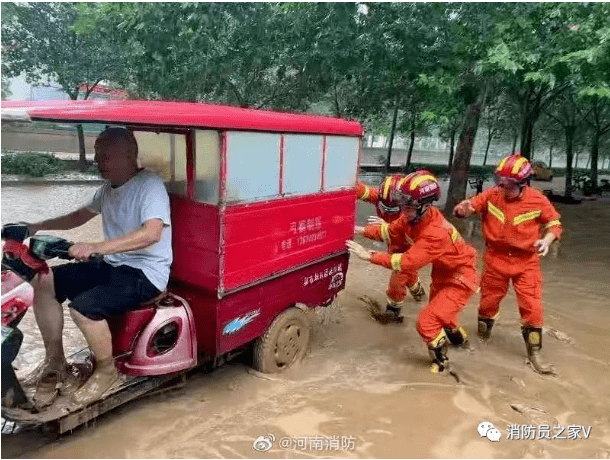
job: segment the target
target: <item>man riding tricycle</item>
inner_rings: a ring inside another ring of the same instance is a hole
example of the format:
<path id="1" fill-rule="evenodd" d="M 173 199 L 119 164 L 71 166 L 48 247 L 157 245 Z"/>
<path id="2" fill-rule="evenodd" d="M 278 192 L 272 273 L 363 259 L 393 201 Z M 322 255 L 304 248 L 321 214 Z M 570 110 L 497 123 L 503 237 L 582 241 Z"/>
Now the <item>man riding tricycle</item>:
<path id="1" fill-rule="evenodd" d="M 5 277 L 3 273 L 3 370 L 8 359 L 5 342 L 18 350 L 16 327 L 32 299 L 45 347 L 45 359 L 31 385 L 22 387 L 18 379 L 2 380 L 2 416 L 21 423 L 58 422 L 64 432 L 115 406 L 154 389 L 194 367 L 244 349 L 252 349 L 254 367 L 263 372 L 279 372 L 305 356 L 311 332 L 305 308 L 329 305 L 345 285 L 348 257 L 344 241 L 352 237 L 355 217 L 355 190 L 361 127 L 356 121 L 191 103 L 132 101 L 48 101 L 43 103 L 13 102 L 2 104 L 3 123 L 20 122 L 82 123 L 96 129 L 95 158 L 104 183 L 84 207 L 50 220 L 3 226 L 3 268 L 33 283 L 33 297 L 11 316 L 5 305 Z M 64 300 L 91 350 L 90 358 L 74 363 L 64 357 L 62 338 Z M 105 241 L 70 242 L 38 232 L 76 228 L 101 213 Z M 50 268 L 45 261 L 57 256 L 74 261 Z"/>

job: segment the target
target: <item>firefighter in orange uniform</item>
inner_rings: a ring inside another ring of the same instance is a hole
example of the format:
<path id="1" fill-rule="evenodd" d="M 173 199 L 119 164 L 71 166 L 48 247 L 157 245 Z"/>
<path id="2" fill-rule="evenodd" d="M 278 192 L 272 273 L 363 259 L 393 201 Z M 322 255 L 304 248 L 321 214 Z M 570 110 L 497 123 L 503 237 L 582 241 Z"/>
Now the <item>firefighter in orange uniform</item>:
<path id="1" fill-rule="evenodd" d="M 428 346 L 432 361 L 431 372 L 435 373 L 444 371 L 448 365 L 447 350 L 449 341 L 464 342 L 467 338 L 463 329 L 458 326 L 458 316 L 477 288 L 477 276 L 475 268 L 476 251 L 466 244 L 456 229 L 444 218 L 439 210 L 430 204 L 440 198 L 440 187 L 437 180 L 429 171 L 420 170 L 402 178 L 396 185 L 394 197 L 401 207 L 402 215 L 390 224 L 370 225 L 366 227 L 356 227 L 356 231 L 371 239 L 382 240 L 384 233 L 391 244 L 406 250 L 394 254 L 370 251 L 352 241 L 346 242 L 350 252 L 363 259 L 398 272 L 416 271 L 428 264 L 432 264 L 432 281 L 430 289 L 430 301 L 420 312 L 417 322 L 417 330 Z M 446 331 L 454 335 L 453 341 Z"/>
<path id="2" fill-rule="evenodd" d="M 495 172 L 496 185 L 468 200 L 464 200 L 453 209 L 456 217 L 467 217 L 475 213 L 481 213 L 486 250 L 484 257 L 484 269 L 481 281 L 481 298 L 478 317 L 478 337 L 484 341 L 489 338 L 495 320 L 498 316 L 500 302 L 506 294 L 511 279 L 516 293 L 528 358 L 536 371 L 540 373 L 553 373 L 552 367 L 544 365 L 540 359 L 543 318 L 543 307 L 541 302 L 542 282 L 539 257 L 546 255 L 552 242 L 560 237 L 562 230 L 558 212 L 544 195 L 528 185 L 533 172 L 530 162 L 518 153 L 506 157 L 500 162 Z"/>
<path id="3" fill-rule="evenodd" d="M 376 212 L 378 217 L 369 218 L 369 222 L 378 222 L 379 218 L 389 224 L 400 217 L 400 206 L 393 198 L 392 193 L 398 181 L 404 177 L 400 175 L 390 175 L 385 178 L 378 188 L 369 187 L 361 182 L 357 182 L 357 198 L 362 201 L 370 202 L 375 205 Z M 421 301 L 425 296 L 425 290 L 419 278 L 416 270 L 404 272 L 392 272 L 386 292 L 386 313 L 391 314 L 395 322 L 402 321 L 401 310 L 408 290 L 417 302 Z M 392 253 L 405 251 L 392 246 L 384 234 L 383 241 L 388 244 L 388 252 Z"/>

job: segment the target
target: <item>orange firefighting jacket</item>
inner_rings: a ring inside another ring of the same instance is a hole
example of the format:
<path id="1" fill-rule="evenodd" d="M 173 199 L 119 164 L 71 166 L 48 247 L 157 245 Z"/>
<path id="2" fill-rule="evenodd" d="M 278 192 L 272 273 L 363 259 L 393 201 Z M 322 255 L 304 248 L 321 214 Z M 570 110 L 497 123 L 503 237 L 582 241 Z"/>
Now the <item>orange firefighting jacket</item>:
<path id="1" fill-rule="evenodd" d="M 475 268 L 476 258 L 476 251 L 471 247 L 467 245 L 457 230 L 444 217 L 436 207 L 431 206 L 419 222 L 411 225 L 402 213 L 400 218 L 390 224 L 370 225 L 365 227 L 364 237 L 387 242 L 392 246 L 404 248 L 404 252 L 394 254 L 374 252 L 371 258 L 372 263 L 397 271 L 407 271 L 418 270 L 431 262 L 433 267 L 432 273 L 433 283 L 456 280 L 476 291 L 477 277 Z"/>
<path id="2" fill-rule="evenodd" d="M 482 215 L 482 225 L 486 245 L 500 250 L 514 248 L 533 253 L 537 251 L 533 244 L 541 237 L 542 231 L 550 231 L 559 239 L 562 232 L 559 213 L 555 209 L 546 196 L 534 188 L 526 186 L 520 196 L 512 200 L 507 200 L 500 188 L 494 186 L 479 194 L 469 200 L 472 207 Z"/>

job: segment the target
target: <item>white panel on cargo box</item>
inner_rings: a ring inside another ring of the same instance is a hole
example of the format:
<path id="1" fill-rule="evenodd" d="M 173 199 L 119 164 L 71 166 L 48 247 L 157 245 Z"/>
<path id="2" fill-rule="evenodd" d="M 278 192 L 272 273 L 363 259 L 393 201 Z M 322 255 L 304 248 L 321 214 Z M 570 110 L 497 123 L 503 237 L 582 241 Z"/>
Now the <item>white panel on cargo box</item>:
<path id="1" fill-rule="evenodd" d="M 245 132 L 227 132 L 227 159 L 226 198 L 228 202 L 241 202 L 267 198 L 279 195 L 279 159 L 280 134 Z"/>
<path id="2" fill-rule="evenodd" d="M 331 136 L 326 136 L 326 153 L 324 179 L 324 186 L 325 190 L 329 190 L 354 186 L 356 182 L 358 158 L 360 139 L 355 137 Z"/>

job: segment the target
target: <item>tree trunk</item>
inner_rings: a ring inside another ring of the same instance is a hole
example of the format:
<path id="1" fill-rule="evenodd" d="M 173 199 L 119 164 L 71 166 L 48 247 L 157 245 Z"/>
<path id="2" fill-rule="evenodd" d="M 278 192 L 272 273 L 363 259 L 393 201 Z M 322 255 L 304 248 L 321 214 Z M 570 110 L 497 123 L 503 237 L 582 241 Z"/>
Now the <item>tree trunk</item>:
<path id="1" fill-rule="evenodd" d="M 567 128 L 565 132 L 566 138 L 566 169 L 565 192 L 565 197 L 572 197 L 572 170 L 573 150 L 574 128 Z"/>
<path id="2" fill-rule="evenodd" d="M 485 98 L 485 91 L 481 91 L 475 103 L 468 106 L 462 130 L 459 136 L 458 146 L 451 173 L 449 187 L 444 212 L 446 216 L 451 216 L 454 206 L 464 199 L 466 194 L 466 190 L 473 147 Z"/>
<path id="3" fill-rule="evenodd" d="M 87 170 L 85 142 L 82 124 L 77 124 L 76 126 L 79 145 L 79 153 L 78 168 L 81 172 L 85 172 Z M 71 100 L 77 100 L 79 93 L 79 87 L 75 87 L 74 91 L 67 91 Z M 85 95 L 85 99 L 87 98 L 93 89 L 95 85 L 87 91 Z"/>
<path id="4" fill-rule="evenodd" d="M 537 116 L 533 115 L 526 117 L 523 124 L 522 128 L 521 139 L 521 146 L 520 144 L 521 155 L 528 159 L 532 158 L 531 157 L 532 150 L 532 144 L 533 130 L 534 126 Z"/>
<path id="5" fill-rule="evenodd" d="M 412 154 L 414 146 L 415 136 L 415 131 L 416 130 L 412 129 L 410 135 L 410 143 L 406 160 L 404 168 L 404 174 L 408 174 L 411 163 Z"/>
<path id="6" fill-rule="evenodd" d="M 85 143 L 84 134 L 82 124 L 77 124 L 76 126 L 78 135 L 79 147 L 79 154 L 78 169 L 82 172 L 86 172 L 87 168 L 86 158 Z"/>
<path id="7" fill-rule="evenodd" d="M 534 161 L 535 157 L 535 144 L 534 140 L 532 140 L 530 146 L 531 144 L 530 157 L 530 161 Z"/>
<path id="8" fill-rule="evenodd" d="M 551 144 L 549 151 L 549 168 L 552 168 L 552 160 L 553 158 L 552 153 L 553 149 L 553 145 Z"/>
<path id="9" fill-rule="evenodd" d="M 598 167 L 599 145 L 599 141 L 600 133 L 596 130 L 594 134 L 592 144 L 590 156 L 591 166 L 591 179 L 594 186 L 597 186 L 598 174 Z"/>
<path id="10" fill-rule="evenodd" d="M 388 174 L 390 170 L 391 162 L 392 147 L 395 133 L 399 104 L 399 99 L 397 95 L 396 99 L 394 112 L 389 141 L 388 151 L 386 160 L 385 169 L 385 173 Z"/>
<path id="11" fill-rule="evenodd" d="M 451 132 L 450 141 L 450 152 L 448 166 L 448 174 L 450 174 L 451 173 L 454 155 L 455 139 L 457 129 L 453 128 Z"/>
<path id="12" fill-rule="evenodd" d="M 486 147 L 484 156 L 483 165 L 486 165 L 487 160 L 488 156 L 488 153 L 492 139 L 493 136 L 489 135 L 491 136 L 488 136 L 488 139 Z"/>
<path id="13" fill-rule="evenodd" d="M 515 133 L 513 140 L 512 148 L 511 150 L 511 154 L 514 154 L 516 151 L 516 146 L 518 139 L 518 133 Z"/>

